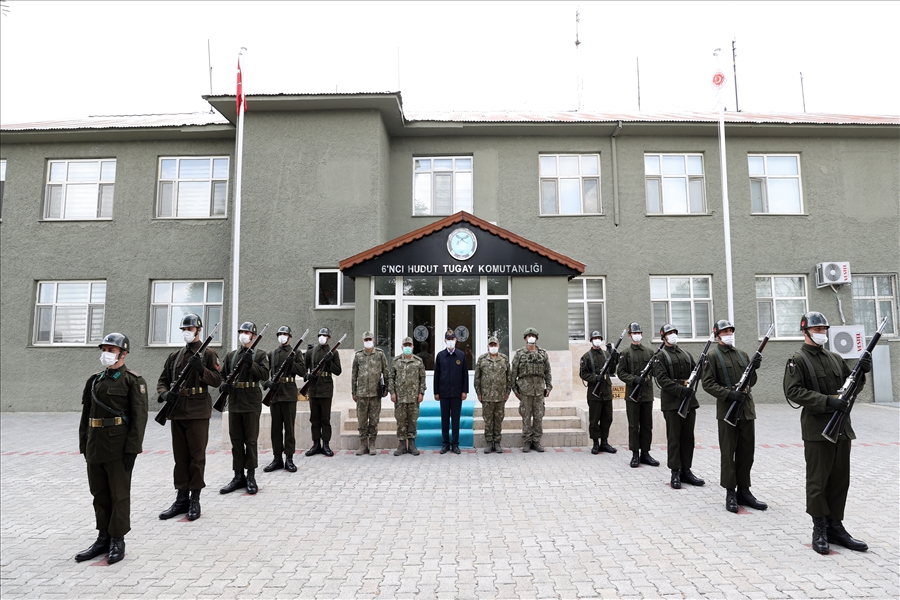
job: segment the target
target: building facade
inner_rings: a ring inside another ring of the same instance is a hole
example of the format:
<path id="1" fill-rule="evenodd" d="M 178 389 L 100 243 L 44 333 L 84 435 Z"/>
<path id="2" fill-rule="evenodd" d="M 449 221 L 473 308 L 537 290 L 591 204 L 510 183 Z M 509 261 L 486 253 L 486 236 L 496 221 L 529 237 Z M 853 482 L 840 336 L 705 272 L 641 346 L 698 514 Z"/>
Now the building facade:
<path id="1" fill-rule="evenodd" d="M 889 321 L 862 401 L 900 400 L 900 326 L 898 322 L 900 251 L 900 118 L 822 115 L 726 115 L 727 234 L 717 120 L 712 114 L 633 115 L 484 113 L 404 114 L 399 94 L 250 95 L 244 124 L 239 276 L 233 277 L 236 121 L 233 95 L 206 98 L 219 114 L 89 119 L 85 121 L 5 125 L 0 130 L 0 298 L 2 302 L 0 392 L 3 411 L 77 411 L 83 380 L 99 368 L 97 344 L 105 332 L 121 331 L 132 339 L 131 368 L 153 381 L 169 352 L 181 345 L 178 323 L 185 312 L 200 312 L 208 329 L 221 320 L 220 355 L 234 343 L 232 291 L 238 286 L 238 320 L 291 326 L 296 333 L 328 326 L 349 353 L 368 329 L 388 356 L 396 355 L 403 336 L 415 337 L 417 353 L 427 358 L 440 350 L 445 328 L 456 329 L 462 348 L 475 357 L 486 350 L 488 335 L 499 334 L 505 351 L 514 352 L 526 327 L 535 327 L 553 362 L 556 397 L 583 402 L 576 363 L 594 329 L 614 343 L 627 323 L 638 320 L 652 345 L 663 322 L 678 326 L 680 342 L 696 356 L 717 321 L 733 312 L 739 346 L 751 353 L 772 322 L 776 325 L 755 393 L 758 402 L 781 402 L 783 363 L 802 342 L 798 321 L 803 311 L 818 310 L 852 337 L 860 327 L 869 337 L 884 317 Z M 855 349 L 835 338 L 849 358 Z M 349 395 L 349 381 L 337 393 Z"/>

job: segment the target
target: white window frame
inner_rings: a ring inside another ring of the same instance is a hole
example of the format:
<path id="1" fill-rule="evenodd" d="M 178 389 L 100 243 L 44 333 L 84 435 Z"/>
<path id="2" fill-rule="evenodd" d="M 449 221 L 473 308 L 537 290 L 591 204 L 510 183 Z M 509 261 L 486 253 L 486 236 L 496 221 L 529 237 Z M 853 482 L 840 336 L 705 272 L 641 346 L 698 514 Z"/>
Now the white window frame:
<path id="1" fill-rule="evenodd" d="M 6 171 L 7 163 L 6 159 L 0 159 L 0 222 L 2 222 L 2 213 L 5 188 Z"/>
<path id="2" fill-rule="evenodd" d="M 105 316 L 106 280 L 45 280 L 37 282 L 36 290 L 32 340 L 34 346 L 89 346 L 102 341 L 104 334 L 103 329 Z M 84 334 L 85 342 L 54 342 L 58 311 L 61 307 L 70 308 L 84 307 L 85 316 L 85 327 Z M 87 302 L 58 302 L 59 287 L 61 284 L 89 285 Z M 39 323 L 41 311 L 50 309 L 50 340 L 38 340 L 40 329 Z M 51 302 L 41 302 L 42 285 L 54 285 L 52 292 L 53 298 Z M 94 300 L 94 285 L 103 285 L 102 293 L 103 297 L 102 301 Z M 93 327 L 97 317 L 93 311 L 101 308 L 100 323 L 98 328 Z"/>
<path id="3" fill-rule="evenodd" d="M 462 211 L 473 213 L 474 209 L 474 157 L 470 155 L 451 155 L 447 156 L 413 156 L 412 185 L 413 190 L 412 207 L 412 216 L 447 216 Z M 435 199 L 436 179 L 439 175 L 445 176 L 450 173 L 451 191 L 451 207 L 450 212 L 436 212 L 435 207 Z M 459 197 L 463 190 L 462 179 L 468 174 L 471 197 L 466 202 Z M 453 161 L 450 169 L 436 167 L 435 161 Z M 420 189 L 419 181 L 429 181 L 428 190 Z M 464 167 L 467 160 L 469 167 Z M 417 204 L 425 208 L 417 208 Z M 423 167 L 427 162 L 428 168 Z M 430 178 L 426 177 L 430 172 Z"/>
<path id="4" fill-rule="evenodd" d="M 749 153 L 748 158 L 748 170 L 751 189 L 751 214 L 758 215 L 805 215 L 805 207 L 802 182 L 802 175 L 800 153 Z M 769 182 L 773 180 L 790 180 L 797 180 L 797 188 L 800 206 L 796 212 L 775 212 L 768 210 L 769 199 L 771 195 L 769 191 Z M 774 157 L 792 157 L 796 159 L 797 174 L 768 174 L 768 159 Z M 754 210 L 753 203 L 753 182 L 760 182 L 761 186 L 763 210 L 759 211 Z M 764 173 L 750 173 L 750 161 L 753 157 L 763 159 Z"/>
<path id="5" fill-rule="evenodd" d="M 866 336 L 871 337 L 875 333 L 883 318 L 888 316 L 888 325 L 893 327 L 893 331 L 885 330 L 883 336 L 892 338 L 900 336 L 898 324 L 898 287 L 896 274 L 858 274 L 854 273 L 851 285 L 852 300 L 854 304 L 854 319 L 855 323 L 864 325 L 866 329 Z M 871 323 L 860 323 L 860 319 L 855 306 L 857 300 L 869 300 L 874 301 L 876 320 Z M 888 277 L 891 288 L 890 295 L 879 294 L 876 281 L 880 277 Z M 871 278 L 871 290 L 872 294 L 858 295 L 857 292 L 860 287 L 858 283 L 862 277 Z M 882 302 L 890 302 L 890 314 L 885 314 L 881 307 Z"/>
<path id="6" fill-rule="evenodd" d="M 354 284 L 354 302 L 344 302 L 344 283 L 345 275 L 338 269 L 321 268 L 315 270 L 315 309 L 342 309 L 355 308 L 355 281 Z M 320 296 L 320 274 L 337 273 L 337 304 L 320 304 L 319 300 Z"/>
<path id="7" fill-rule="evenodd" d="M 709 214 L 707 203 L 705 176 L 705 157 L 703 153 L 697 152 L 674 153 L 658 152 L 646 152 L 644 156 L 645 178 L 645 209 L 647 215 L 662 216 L 684 215 L 688 216 Z M 685 197 L 687 210 L 683 212 L 677 212 L 671 209 L 666 210 L 665 185 L 665 179 L 683 179 L 685 184 Z M 665 174 L 664 163 L 666 157 L 681 157 L 684 162 L 684 174 Z M 701 205 L 701 211 L 691 211 L 691 183 L 700 181 Z M 651 182 L 655 182 L 658 190 L 659 210 L 651 210 L 649 189 Z M 648 163 L 647 159 L 652 157 L 658 158 L 659 166 L 658 173 L 647 173 L 647 167 Z M 701 174 L 691 173 L 690 158 L 700 158 Z"/>
<path id="8" fill-rule="evenodd" d="M 206 280 L 179 280 L 159 279 L 150 281 L 150 299 L 148 345 L 154 347 L 176 347 L 185 345 L 181 338 L 171 342 L 172 332 L 172 306 L 190 306 L 201 305 L 200 315 L 203 323 L 203 332 L 200 337 L 204 340 L 211 333 L 217 321 L 221 322 L 224 318 L 224 298 L 225 292 L 224 281 L 220 279 Z M 202 302 L 176 302 L 172 300 L 174 287 L 175 284 L 200 284 L 204 285 Z M 157 321 L 157 309 L 166 307 L 166 324 L 165 341 L 161 342 L 154 338 L 155 328 Z M 220 284 L 222 288 L 222 301 L 209 301 L 209 284 Z M 156 301 L 156 285 L 168 284 L 168 301 Z M 222 346 L 222 325 L 210 345 L 215 346 Z M 218 318 L 210 316 L 210 308 L 218 309 Z"/>
<path id="9" fill-rule="evenodd" d="M 651 303 L 651 326 L 653 330 L 653 341 L 660 342 L 659 328 L 666 323 L 673 323 L 672 316 L 672 303 L 689 303 L 691 316 L 691 337 L 686 337 L 685 331 L 679 331 L 679 341 L 703 341 L 709 338 L 712 331 L 714 316 L 714 309 L 712 295 L 712 287 L 713 283 L 711 275 L 655 275 L 650 277 Z M 684 298 L 672 297 L 672 280 L 689 279 L 690 297 Z M 698 335 L 698 320 L 696 307 L 701 304 L 706 304 L 708 308 L 707 321 L 704 328 L 707 333 Z M 666 298 L 653 298 L 653 280 L 666 280 Z M 709 295 L 704 297 L 696 296 L 694 290 L 694 281 L 704 279 L 708 282 Z M 664 323 L 656 323 L 654 304 L 666 304 L 666 318 Z"/>
<path id="10" fill-rule="evenodd" d="M 115 158 L 97 158 L 95 159 L 70 159 L 48 160 L 45 187 L 45 195 L 42 215 L 44 220 L 57 221 L 112 220 L 115 194 L 115 179 L 117 162 Z M 76 216 L 67 216 L 69 189 L 75 187 L 85 187 L 95 186 L 95 203 L 93 216 L 82 215 Z M 89 180 L 69 179 L 69 165 L 98 163 L 98 178 Z M 65 165 L 65 174 L 63 179 L 51 180 L 54 170 L 54 165 Z M 53 200 L 56 190 L 59 190 L 59 215 L 54 217 Z M 108 207 L 104 206 L 104 194 L 107 190 L 109 194 Z M 108 178 L 110 167 L 112 171 L 112 179 Z M 106 169 L 106 178 L 104 178 L 104 169 Z"/>
<path id="11" fill-rule="evenodd" d="M 804 336 L 800 329 L 800 317 L 808 311 L 808 298 L 809 292 L 807 275 L 802 274 L 756 274 L 755 283 L 757 310 L 757 322 L 758 326 L 757 339 L 762 340 L 773 321 L 777 326 L 771 339 L 788 340 L 802 340 Z M 803 296 L 776 295 L 775 284 L 775 278 L 798 278 L 802 280 Z M 778 326 L 779 314 L 778 301 L 797 301 L 802 300 L 804 304 L 801 314 L 792 316 L 789 320 L 782 319 L 783 327 Z M 765 323 L 761 322 L 760 305 L 768 301 L 773 319 Z M 770 296 L 759 296 L 759 279 L 770 278 Z"/>
<path id="12" fill-rule="evenodd" d="M 556 154 L 542 153 L 538 159 L 539 183 L 539 212 L 541 216 L 572 216 L 603 215 L 601 184 L 601 166 L 599 153 L 560 153 Z M 561 212 L 560 205 L 561 183 L 577 181 L 580 207 L 578 212 Z M 589 181 L 596 181 L 596 211 L 587 211 L 585 207 L 585 183 Z M 577 158 L 578 174 L 560 175 L 560 162 L 562 158 Z M 545 185 L 555 183 L 554 189 L 555 199 L 555 212 L 545 211 Z M 596 173 L 585 173 L 585 158 L 592 158 L 596 160 Z M 554 163 L 551 169 L 545 169 L 545 165 L 549 166 L 545 159 L 553 159 Z"/>
<path id="13" fill-rule="evenodd" d="M 155 211 L 155 219 L 227 219 L 228 203 L 228 193 L 230 170 L 230 156 L 165 156 L 158 159 L 157 189 Z M 178 215 L 179 186 L 183 183 L 203 183 L 209 181 L 209 202 L 207 215 Z M 180 177 L 180 165 L 182 160 L 210 160 L 210 176 L 197 178 Z M 164 215 L 162 205 L 163 187 L 167 185 L 171 186 L 171 215 Z M 224 198 L 220 214 L 215 212 L 216 184 L 224 185 Z M 175 160 L 175 177 L 163 177 L 163 162 Z M 227 161 L 225 177 L 215 177 L 215 163 L 218 159 Z"/>
<path id="14" fill-rule="evenodd" d="M 581 282 L 582 294 L 581 299 L 568 299 L 568 306 L 580 304 L 582 309 L 582 317 L 585 329 L 582 337 L 572 337 L 572 332 L 570 329 L 567 333 L 569 341 L 590 341 L 590 334 L 593 329 L 593 325 L 589 319 L 589 305 L 600 305 L 602 313 L 601 322 L 598 328 L 606 341 L 607 339 L 607 318 L 606 295 L 607 291 L 606 278 L 602 276 L 583 276 L 574 278 L 567 283 L 567 297 L 568 295 L 568 286 L 576 282 Z M 602 285 L 602 297 L 598 298 L 589 297 L 588 292 L 587 281 L 600 281 Z"/>

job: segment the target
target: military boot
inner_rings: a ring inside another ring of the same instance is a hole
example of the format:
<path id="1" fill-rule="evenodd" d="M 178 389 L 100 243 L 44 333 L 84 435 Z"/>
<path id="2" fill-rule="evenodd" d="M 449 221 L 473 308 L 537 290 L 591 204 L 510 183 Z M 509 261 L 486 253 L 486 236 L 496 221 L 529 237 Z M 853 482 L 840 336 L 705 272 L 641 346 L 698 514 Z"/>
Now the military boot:
<path id="1" fill-rule="evenodd" d="M 642 452 L 640 458 L 640 462 L 650 466 L 657 467 L 661 464 L 648 453 L 650 452 Z"/>
<path id="2" fill-rule="evenodd" d="M 190 503 L 187 516 L 188 520 L 191 521 L 197 520 L 201 515 L 201 508 L 199 499 L 201 491 L 199 488 L 194 490 L 190 490 Z"/>
<path id="3" fill-rule="evenodd" d="M 321 453 L 322 449 L 319 440 L 315 440 L 313 445 L 310 449 L 305 452 L 305 456 L 310 457 L 315 455 Z"/>
<path id="4" fill-rule="evenodd" d="M 272 472 L 276 470 L 283 469 L 285 465 L 280 454 L 262 470 L 267 473 Z"/>
<path id="5" fill-rule="evenodd" d="M 356 456 L 368 455 L 368 438 L 362 437 L 360 440 L 359 447 L 355 453 Z"/>
<path id="6" fill-rule="evenodd" d="M 599 441 L 600 440 L 595 438 L 594 440 L 593 438 L 593 446 L 591 449 L 591 454 L 596 455 L 600 453 L 601 449 Z"/>
<path id="7" fill-rule="evenodd" d="M 537 452 L 541 452 L 541 453 L 545 451 L 544 447 L 541 445 L 539 441 L 532 441 L 531 445 L 532 449 L 536 451 Z"/>
<path id="8" fill-rule="evenodd" d="M 705 481 L 701 478 L 697 477 L 692 473 L 690 469 L 681 469 L 681 481 L 688 484 L 695 486 L 701 486 L 705 485 Z"/>
<path id="9" fill-rule="evenodd" d="M 680 470 L 676 469 L 671 469 L 671 481 L 670 481 L 672 489 L 681 489 Z"/>
<path id="10" fill-rule="evenodd" d="M 630 467 L 633 468 L 638 468 L 640 463 L 640 457 L 639 452 L 635 451 L 634 450 L 630 463 Z"/>
<path id="11" fill-rule="evenodd" d="M 159 514 L 159 519 L 166 520 L 181 514 L 188 512 L 189 508 L 188 490 L 177 490 L 177 494 L 175 502 L 166 510 Z"/>
<path id="12" fill-rule="evenodd" d="M 867 551 L 868 547 L 866 543 L 860 540 L 853 538 L 845 529 L 841 521 L 831 519 L 826 517 L 827 542 L 837 544 L 854 551 Z"/>
<path id="13" fill-rule="evenodd" d="M 531 442 L 526 440 L 523 444 L 522 453 L 526 453 L 530 452 L 531 448 Z"/>
<path id="14" fill-rule="evenodd" d="M 408 442 L 408 453 L 415 456 L 419 456 L 420 452 L 417 448 L 415 444 L 415 439 L 409 439 Z"/>
<path id="15" fill-rule="evenodd" d="M 323 441 L 322 445 L 322 449 L 321 452 L 327 457 L 332 457 L 334 456 L 334 452 L 332 450 L 329 445 L 329 441 Z"/>
<path id="16" fill-rule="evenodd" d="M 220 494 L 227 494 L 247 486 L 247 481 L 242 470 L 235 470 L 234 478 L 220 490 Z"/>
<path id="17" fill-rule="evenodd" d="M 76 554 L 74 558 L 77 562 L 81 562 L 92 559 L 98 556 L 108 553 L 110 548 L 110 536 L 106 530 L 99 530 L 97 540 L 88 548 Z"/>
<path id="18" fill-rule="evenodd" d="M 284 469 L 292 473 L 296 472 L 297 468 L 293 461 L 293 455 L 287 455 L 285 461 Z"/>
<path id="19" fill-rule="evenodd" d="M 727 511 L 734 513 L 738 513 L 738 503 L 736 497 L 736 493 L 734 489 L 730 488 L 726 490 L 726 499 L 725 506 Z"/>
<path id="20" fill-rule="evenodd" d="M 376 447 L 376 437 L 372 435 L 369 439 L 368 447 L 369 451 L 369 455 L 373 456 L 378 454 L 378 451 Z"/>
<path id="21" fill-rule="evenodd" d="M 122 560 L 125 554 L 125 546 L 124 537 L 114 537 L 110 539 L 110 545 L 107 558 L 109 565 L 114 564 Z"/>
<path id="22" fill-rule="evenodd" d="M 828 540 L 826 517 L 812 517 L 813 523 L 812 547 L 817 553 L 826 555 L 830 552 Z"/>
<path id="23" fill-rule="evenodd" d="M 494 443 L 491 441 L 487 442 L 486 441 L 486 445 L 483 451 L 486 454 L 492 453 L 494 450 Z"/>
<path id="24" fill-rule="evenodd" d="M 397 448 L 394 452 L 394 456 L 400 456 L 407 453 L 408 449 L 407 448 L 407 444 L 406 440 L 400 440 Z"/>
<path id="25" fill-rule="evenodd" d="M 767 504 L 761 501 L 757 500 L 748 487 L 740 487 L 739 485 L 736 496 L 736 500 L 739 505 L 748 506 L 756 510 L 765 510 L 768 508 Z"/>
<path id="26" fill-rule="evenodd" d="M 604 452 L 613 454 L 617 453 L 617 449 L 610 445 L 607 439 L 602 439 L 600 445 L 600 450 Z"/>
<path id="27" fill-rule="evenodd" d="M 246 477 L 246 486 L 248 493 L 252 495 L 258 493 L 258 487 L 257 483 L 255 479 L 255 469 L 248 469 Z"/>
<path id="28" fill-rule="evenodd" d="M 503 453 L 505 452 L 502 447 L 500 441 L 496 441 L 498 442 L 495 442 L 494 452 L 497 453 Z"/>

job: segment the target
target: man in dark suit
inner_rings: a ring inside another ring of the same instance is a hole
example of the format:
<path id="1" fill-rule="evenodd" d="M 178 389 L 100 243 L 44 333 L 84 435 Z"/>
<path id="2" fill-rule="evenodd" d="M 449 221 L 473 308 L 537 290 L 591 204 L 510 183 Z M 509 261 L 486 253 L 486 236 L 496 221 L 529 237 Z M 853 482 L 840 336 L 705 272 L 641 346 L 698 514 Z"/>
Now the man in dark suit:
<path id="1" fill-rule="evenodd" d="M 463 352 L 456 349 L 456 337 L 453 330 L 448 330 L 445 336 L 446 348 L 439 352 L 435 360 L 433 385 L 435 400 L 439 400 L 441 408 L 442 438 L 443 443 L 440 453 L 444 454 L 452 449 L 455 454 L 460 454 L 459 441 L 459 432 L 462 401 L 466 399 L 468 390 L 468 366 L 466 358 Z M 450 436 L 450 423 L 452 419 L 452 440 Z"/>

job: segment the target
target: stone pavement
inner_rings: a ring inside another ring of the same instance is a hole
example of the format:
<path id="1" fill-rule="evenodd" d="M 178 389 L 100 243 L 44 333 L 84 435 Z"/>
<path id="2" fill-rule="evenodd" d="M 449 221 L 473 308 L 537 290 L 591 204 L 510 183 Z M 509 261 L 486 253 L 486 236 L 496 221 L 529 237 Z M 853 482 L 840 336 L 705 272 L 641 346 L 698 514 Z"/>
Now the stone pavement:
<path id="1" fill-rule="evenodd" d="M 848 530 L 871 546 L 866 554 L 839 549 L 823 557 L 810 550 L 811 521 L 804 511 L 804 464 L 798 414 L 785 405 L 758 405 L 757 448 L 753 491 L 771 506 L 765 513 L 748 510 L 736 515 L 724 511 L 724 492 L 718 485 L 719 457 L 713 407 L 699 409 L 694 472 L 708 480 L 705 487 L 670 490 L 666 467 L 630 469 L 628 451 L 593 456 L 584 448 L 549 449 L 546 453 L 487 455 L 472 450 L 459 456 L 425 452 L 421 457 L 381 455 L 357 457 L 344 450 L 331 459 L 298 457 L 299 472 L 258 473 L 259 494 L 217 494 L 231 476 L 229 452 L 218 445 L 221 418 L 214 418 L 201 519 L 160 521 L 156 515 L 174 499 L 169 431 L 149 421 L 144 454 L 137 459 L 132 492 L 132 532 L 128 535 L 125 561 L 109 567 L 104 560 L 77 564 L 72 557 L 96 538 L 83 458 L 77 454 L 77 414 L 0 414 L 0 595 L 5 598 L 615 598 L 897 598 L 900 593 L 900 410 L 866 403 L 855 408 L 851 485 L 845 522 Z M 655 432 L 654 454 L 665 462 L 664 432 Z"/>

